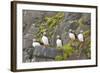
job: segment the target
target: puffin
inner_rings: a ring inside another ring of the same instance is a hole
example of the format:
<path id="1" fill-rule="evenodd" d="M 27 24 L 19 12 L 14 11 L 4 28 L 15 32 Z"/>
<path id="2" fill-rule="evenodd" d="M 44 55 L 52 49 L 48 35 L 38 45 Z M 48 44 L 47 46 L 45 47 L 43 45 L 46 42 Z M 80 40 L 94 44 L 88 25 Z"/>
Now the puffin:
<path id="1" fill-rule="evenodd" d="M 33 39 L 33 40 L 32 46 L 34 46 L 32 47 L 41 46 L 39 42 L 36 41 L 36 39 Z"/>
<path id="2" fill-rule="evenodd" d="M 43 45 L 48 46 L 49 45 L 49 41 L 47 35 L 46 37 L 46 32 L 44 32 L 42 38 L 42 40 L 41 40 L 43 44 Z"/>
<path id="3" fill-rule="evenodd" d="M 76 35 L 72 30 L 71 28 L 69 31 L 69 38 L 72 40 L 74 40 L 78 37 Z"/>
<path id="4" fill-rule="evenodd" d="M 57 38 L 56 43 L 57 47 L 62 47 L 62 40 L 61 40 L 59 35 L 57 35 Z"/>
<path id="5" fill-rule="evenodd" d="M 79 38 L 77 39 L 81 42 L 84 42 L 84 37 L 82 33 L 84 32 L 81 30 L 77 37 Z"/>

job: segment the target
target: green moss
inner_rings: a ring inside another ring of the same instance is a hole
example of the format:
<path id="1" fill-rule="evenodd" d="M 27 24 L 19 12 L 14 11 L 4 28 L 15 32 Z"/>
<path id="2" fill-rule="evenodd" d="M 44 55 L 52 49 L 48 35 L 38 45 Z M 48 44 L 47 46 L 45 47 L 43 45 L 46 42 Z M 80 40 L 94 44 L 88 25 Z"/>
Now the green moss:
<path id="1" fill-rule="evenodd" d="M 56 55 L 55 60 L 66 60 L 73 54 L 74 50 L 74 49 L 70 44 L 66 44 L 62 47 L 58 48 L 58 50 L 60 50 L 64 51 L 64 52 L 62 56 L 57 56 Z"/>
<path id="2" fill-rule="evenodd" d="M 65 55 L 66 53 L 68 57 L 69 56 L 73 53 L 74 49 L 70 44 L 65 45 L 63 47 Z"/>
<path id="3" fill-rule="evenodd" d="M 56 56 L 55 59 L 57 61 L 62 61 L 63 59 L 63 57 L 61 56 Z"/>
<path id="4" fill-rule="evenodd" d="M 88 30 L 84 32 L 83 35 L 86 37 L 90 36 L 90 30 Z"/>
<path id="5" fill-rule="evenodd" d="M 63 56 L 64 60 L 67 60 L 68 58 L 68 57 L 67 53 L 64 53 Z"/>

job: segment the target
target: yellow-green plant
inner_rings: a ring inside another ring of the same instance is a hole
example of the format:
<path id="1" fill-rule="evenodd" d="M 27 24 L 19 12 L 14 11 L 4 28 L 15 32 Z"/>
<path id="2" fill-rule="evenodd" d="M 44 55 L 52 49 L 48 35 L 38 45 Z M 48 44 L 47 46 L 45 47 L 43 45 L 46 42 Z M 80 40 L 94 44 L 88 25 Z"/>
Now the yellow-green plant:
<path id="1" fill-rule="evenodd" d="M 74 48 L 69 44 L 64 44 L 66 45 L 62 45 L 64 46 L 60 48 L 60 50 L 63 50 L 63 55 L 61 56 L 57 56 L 56 55 L 55 60 L 66 60 L 71 56 L 74 51 Z M 58 49 L 58 50 L 59 50 L 59 49 Z"/>
<path id="2" fill-rule="evenodd" d="M 39 29 L 36 35 L 36 37 L 40 42 L 40 40 L 42 36 L 43 32 L 47 32 L 48 39 L 49 37 L 50 39 L 54 38 L 55 34 L 54 34 L 56 30 L 57 25 L 59 25 L 63 19 L 64 17 L 64 12 L 59 12 L 54 15 L 52 16 L 46 16 L 44 17 L 44 21 L 41 23 L 40 24 Z"/>
<path id="3" fill-rule="evenodd" d="M 64 60 L 63 57 L 64 56 L 59 56 L 59 55 L 55 57 L 56 62 L 57 61 L 60 61 Z"/>
<path id="4" fill-rule="evenodd" d="M 70 44 L 66 44 L 63 46 L 64 54 L 68 55 L 66 56 L 68 57 L 73 53 L 74 49 Z"/>

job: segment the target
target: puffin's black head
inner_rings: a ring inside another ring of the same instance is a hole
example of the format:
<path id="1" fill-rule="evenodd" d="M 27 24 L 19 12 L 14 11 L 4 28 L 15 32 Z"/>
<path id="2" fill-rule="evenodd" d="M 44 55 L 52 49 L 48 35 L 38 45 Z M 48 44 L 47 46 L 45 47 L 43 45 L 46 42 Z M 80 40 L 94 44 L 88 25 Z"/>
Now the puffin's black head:
<path id="1" fill-rule="evenodd" d="M 76 39 L 77 39 L 77 35 L 74 30 L 70 29 L 69 28 L 69 33 L 73 33 Z"/>
<path id="2" fill-rule="evenodd" d="M 60 37 L 61 36 L 57 35 L 57 39 L 60 39 Z"/>

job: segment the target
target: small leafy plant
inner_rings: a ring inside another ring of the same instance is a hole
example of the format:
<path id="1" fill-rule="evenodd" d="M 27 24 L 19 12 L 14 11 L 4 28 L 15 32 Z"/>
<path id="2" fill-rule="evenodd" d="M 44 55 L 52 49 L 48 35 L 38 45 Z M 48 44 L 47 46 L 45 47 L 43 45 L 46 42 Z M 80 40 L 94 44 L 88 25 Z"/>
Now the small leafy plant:
<path id="1" fill-rule="evenodd" d="M 70 57 L 74 51 L 74 49 L 70 44 L 66 44 L 59 50 L 63 50 L 63 52 L 64 52 L 62 56 L 57 56 L 56 55 L 55 60 L 59 61 L 62 60 L 67 60 L 69 56 Z"/>

